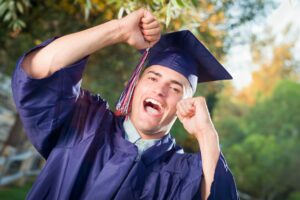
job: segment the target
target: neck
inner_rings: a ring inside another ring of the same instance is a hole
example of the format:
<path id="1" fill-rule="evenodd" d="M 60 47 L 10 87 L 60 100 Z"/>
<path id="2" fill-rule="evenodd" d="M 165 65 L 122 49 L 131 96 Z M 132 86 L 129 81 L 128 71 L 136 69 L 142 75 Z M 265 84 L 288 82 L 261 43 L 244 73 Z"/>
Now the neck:
<path id="1" fill-rule="evenodd" d="M 140 132 L 137 128 L 138 133 L 140 134 L 141 138 L 146 139 L 159 139 L 166 135 L 168 132 L 162 132 L 147 134 Z"/>
<path id="2" fill-rule="evenodd" d="M 139 129 L 138 128 L 135 124 L 133 120 L 131 120 L 129 114 L 126 118 L 126 120 L 129 120 L 132 124 L 136 130 L 139 134 L 142 139 L 159 139 L 166 135 L 167 133 L 168 135 L 169 130 L 165 131 L 156 131 L 158 132 L 152 131 L 153 130 L 146 132 L 148 131 L 142 131 Z"/>

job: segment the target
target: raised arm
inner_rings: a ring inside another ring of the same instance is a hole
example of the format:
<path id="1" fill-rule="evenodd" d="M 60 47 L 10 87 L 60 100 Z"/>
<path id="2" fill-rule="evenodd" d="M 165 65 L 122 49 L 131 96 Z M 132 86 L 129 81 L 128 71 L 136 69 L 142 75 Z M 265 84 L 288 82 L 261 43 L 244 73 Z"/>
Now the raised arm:
<path id="1" fill-rule="evenodd" d="M 220 152 L 218 135 L 211 120 L 209 112 L 206 103 L 205 99 L 202 97 L 195 97 L 181 100 L 177 105 L 177 115 L 179 119 L 183 124 L 188 133 L 194 135 L 198 141 L 201 155 L 202 168 L 203 174 L 201 181 L 201 185 L 200 192 L 202 200 L 214 200 L 223 199 L 238 200 L 239 198 L 237 194 L 236 186 L 233 177 L 221 152 Z"/>
<path id="2" fill-rule="evenodd" d="M 158 22 L 151 13 L 144 9 L 140 9 L 119 20 L 113 20 L 97 26 L 78 32 L 61 37 L 57 39 L 45 47 L 33 52 L 26 56 L 22 64 L 23 68 L 30 77 L 41 79 L 49 76 L 64 67 L 69 65 L 86 56 L 89 55 L 102 48 L 117 43 L 124 42 L 138 49 L 146 48 L 150 45 L 152 45 L 158 41 L 160 37 L 160 28 Z"/>
<path id="3" fill-rule="evenodd" d="M 87 92 L 81 91 L 81 79 L 87 60 L 86 56 L 106 46 L 121 42 L 125 42 L 136 48 L 144 48 L 148 47 L 149 43 L 153 44 L 160 38 L 160 32 L 158 22 L 150 13 L 145 10 L 141 9 L 119 20 L 113 20 L 92 28 L 58 38 L 48 40 L 30 50 L 19 59 L 12 78 L 12 90 L 15 103 L 28 137 L 39 152 L 46 158 L 47 158 L 57 143 L 59 136 L 68 134 L 61 128 L 80 123 L 69 122 L 72 117 L 70 113 L 79 106 L 83 104 L 82 102 Z M 106 104 L 101 98 L 97 98 L 93 104 L 102 114 L 106 108 Z M 67 130 L 77 130 L 73 127 Z M 84 109 L 78 108 L 81 113 Z M 83 118 L 77 119 L 83 121 Z M 74 131 L 71 132 L 76 135 Z"/>

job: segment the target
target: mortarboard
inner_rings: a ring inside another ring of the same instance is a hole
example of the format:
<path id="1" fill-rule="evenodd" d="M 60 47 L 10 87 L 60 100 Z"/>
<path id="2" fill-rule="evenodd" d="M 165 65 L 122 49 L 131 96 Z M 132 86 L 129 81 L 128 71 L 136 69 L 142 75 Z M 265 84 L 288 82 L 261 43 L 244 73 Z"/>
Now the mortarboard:
<path id="1" fill-rule="evenodd" d="M 116 114 L 121 115 L 125 115 L 127 114 L 134 88 L 137 81 L 143 65 L 147 57 L 147 67 L 154 65 L 160 65 L 171 69 L 183 75 L 189 82 L 194 93 L 196 91 L 197 83 L 221 80 L 232 79 L 232 77 L 203 44 L 188 30 L 169 33 L 162 35 L 159 41 L 149 50 L 142 50 L 143 56 L 135 70 L 124 91 L 121 96 L 116 108 Z"/>
<path id="2" fill-rule="evenodd" d="M 194 92 L 196 89 L 197 83 L 213 81 L 229 79 L 232 79 L 232 77 L 203 44 L 188 30 L 183 31 L 174 32 L 163 35 L 158 43 L 150 49 L 147 66 L 156 65 L 160 65 L 174 70 L 186 77 L 190 83 Z"/>

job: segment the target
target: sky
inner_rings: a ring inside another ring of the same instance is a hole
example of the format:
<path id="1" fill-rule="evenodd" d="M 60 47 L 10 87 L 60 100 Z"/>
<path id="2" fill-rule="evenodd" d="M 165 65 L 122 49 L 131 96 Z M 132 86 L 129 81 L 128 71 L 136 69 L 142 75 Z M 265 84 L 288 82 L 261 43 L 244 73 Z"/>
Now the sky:
<path id="1" fill-rule="evenodd" d="M 276 35 L 275 43 L 280 43 L 289 39 L 293 38 L 300 33 L 300 0 L 282 0 L 277 8 L 268 15 L 263 23 L 258 24 L 251 26 L 251 32 L 257 34 L 266 34 L 264 29 L 266 26 L 269 27 L 270 33 Z M 252 72 L 258 69 L 259 66 L 253 64 L 251 57 L 249 44 L 245 44 L 241 46 L 236 46 L 232 47 L 230 51 L 226 60 L 225 65 L 228 70 L 233 76 L 233 84 L 237 90 L 240 90 L 251 82 L 252 78 Z M 290 22 L 293 26 L 289 35 L 283 35 L 282 33 L 284 29 Z M 300 50 L 300 38 L 298 38 L 298 41 L 295 45 L 295 49 Z M 297 57 L 295 50 L 295 57 Z M 261 32 L 264 31 L 264 33 Z"/>

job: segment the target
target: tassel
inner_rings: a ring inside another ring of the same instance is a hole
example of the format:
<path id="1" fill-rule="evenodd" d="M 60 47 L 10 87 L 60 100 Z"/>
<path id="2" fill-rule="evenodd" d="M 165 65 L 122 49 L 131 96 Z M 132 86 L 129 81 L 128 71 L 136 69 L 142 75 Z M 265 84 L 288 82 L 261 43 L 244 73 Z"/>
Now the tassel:
<path id="1" fill-rule="evenodd" d="M 138 80 L 143 67 L 146 60 L 149 52 L 149 48 L 147 48 L 143 54 L 131 77 L 127 84 L 118 101 L 116 107 L 115 115 L 120 116 L 125 116 L 127 115 L 131 105 L 132 97 L 136 84 Z"/>

